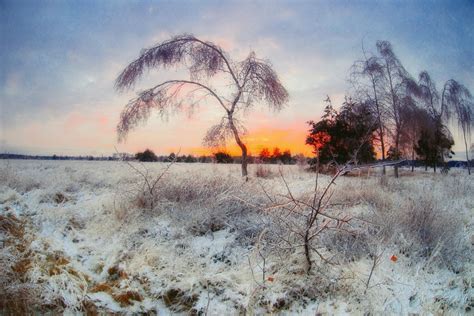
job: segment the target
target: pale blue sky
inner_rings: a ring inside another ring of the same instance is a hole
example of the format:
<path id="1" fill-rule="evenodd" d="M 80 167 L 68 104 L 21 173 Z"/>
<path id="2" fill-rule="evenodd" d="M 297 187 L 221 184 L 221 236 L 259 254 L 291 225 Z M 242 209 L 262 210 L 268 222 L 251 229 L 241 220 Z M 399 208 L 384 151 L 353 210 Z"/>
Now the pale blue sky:
<path id="1" fill-rule="evenodd" d="M 242 58 L 254 49 L 258 56 L 270 59 L 290 93 L 290 105 L 280 113 L 267 113 L 263 107 L 247 118 L 250 133 L 277 126 L 283 130 L 306 129 L 305 122 L 319 117 L 326 93 L 339 102 L 348 91 L 347 74 L 352 62 L 361 56 L 361 43 L 372 50 L 377 39 L 389 40 L 407 69 L 415 76 L 422 70 L 429 70 L 439 87 L 448 79 L 455 78 L 474 91 L 474 1 L 111 1 L 0 1 L 0 52 L 1 150 L 29 153 L 108 154 L 113 153 L 116 140 L 114 129 L 123 106 L 135 93 L 118 94 L 113 88 L 114 80 L 122 68 L 139 55 L 141 48 L 148 47 L 177 34 L 188 32 L 200 38 L 217 42 L 236 59 Z M 164 123 L 154 119 L 131 134 L 127 143 L 119 145 L 120 150 L 131 151 L 149 147 L 163 153 L 180 146 L 186 152 L 192 152 L 200 146 L 207 127 L 218 119 L 220 111 L 209 104 L 193 117 L 177 116 Z M 137 86 L 137 90 L 165 78 L 181 75 L 181 72 L 152 72 Z M 463 150 L 459 141 L 455 150 Z"/>

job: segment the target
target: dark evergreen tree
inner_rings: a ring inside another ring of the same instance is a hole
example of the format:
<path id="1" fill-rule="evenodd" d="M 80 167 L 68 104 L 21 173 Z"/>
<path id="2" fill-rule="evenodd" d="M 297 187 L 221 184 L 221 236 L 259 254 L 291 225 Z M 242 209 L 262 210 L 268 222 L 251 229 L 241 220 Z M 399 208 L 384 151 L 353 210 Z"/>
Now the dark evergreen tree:
<path id="1" fill-rule="evenodd" d="M 343 164 L 354 158 L 357 163 L 367 163 L 375 160 L 375 153 L 373 143 L 373 133 L 377 127 L 375 118 L 367 105 L 363 103 L 356 103 L 347 98 L 339 112 L 333 109 L 329 97 L 321 120 L 317 122 L 312 121 L 308 122 L 311 127 L 306 143 L 313 146 L 315 155 L 318 157 L 321 164 L 326 164 L 332 162 Z"/>
<path id="2" fill-rule="evenodd" d="M 135 155 L 135 158 L 140 161 L 143 162 L 155 162 L 159 159 L 158 158 L 155 153 L 151 150 L 150 149 L 146 149 L 144 152 L 140 152 Z"/>
<path id="3" fill-rule="evenodd" d="M 435 173 L 437 166 L 444 165 L 446 158 L 451 158 L 452 153 L 451 148 L 454 144 L 452 137 L 448 129 L 443 125 L 439 119 L 437 120 L 433 120 L 431 128 L 426 128 L 421 131 L 421 135 L 415 148 L 416 153 L 425 164 L 425 169 L 428 167 L 433 167 Z"/>
<path id="4" fill-rule="evenodd" d="M 224 152 L 218 152 L 214 154 L 215 161 L 218 163 L 233 163 L 233 159 L 228 153 Z"/>

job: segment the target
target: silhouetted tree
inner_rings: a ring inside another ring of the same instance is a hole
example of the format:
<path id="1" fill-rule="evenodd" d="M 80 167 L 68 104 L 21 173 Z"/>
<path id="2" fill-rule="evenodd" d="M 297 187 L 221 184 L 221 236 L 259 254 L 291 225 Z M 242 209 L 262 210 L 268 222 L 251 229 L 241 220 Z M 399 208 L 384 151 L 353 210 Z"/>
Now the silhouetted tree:
<path id="1" fill-rule="evenodd" d="M 174 161 L 176 161 L 177 158 L 175 153 L 171 153 L 168 157 L 167 159 L 169 162 Z"/>
<path id="2" fill-rule="evenodd" d="M 233 163 L 233 159 L 228 153 L 224 152 L 218 152 L 214 154 L 214 157 L 217 163 Z"/>
<path id="3" fill-rule="evenodd" d="M 202 155 L 204 156 L 200 156 L 198 159 L 199 162 L 202 163 L 208 163 L 212 161 L 212 159 L 210 157 L 206 156 Z"/>
<path id="4" fill-rule="evenodd" d="M 327 105 L 321 120 L 317 122 L 312 121 L 308 122 L 311 127 L 306 143 L 312 146 L 320 164 L 326 164 L 332 162 L 342 164 L 354 158 L 355 162 L 366 163 L 375 160 L 375 154 L 372 135 L 377 127 L 376 123 L 376 119 L 366 104 L 355 103 L 350 99 L 346 99 L 339 112 L 333 109 L 330 99 L 326 99 Z M 357 151 L 357 157 L 352 156 Z"/>
<path id="5" fill-rule="evenodd" d="M 140 161 L 143 162 L 154 162 L 158 161 L 158 157 L 156 155 L 152 150 L 148 149 L 147 148 L 144 152 L 140 152 L 135 155 L 135 158 Z"/>
<path id="6" fill-rule="evenodd" d="M 185 158 L 184 162 L 189 163 L 193 163 L 197 162 L 197 160 L 194 156 L 190 155 L 187 155 Z"/>
<path id="7" fill-rule="evenodd" d="M 281 151 L 280 148 L 276 147 L 273 150 L 272 157 L 271 155 L 271 160 L 273 163 L 277 163 L 280 159 L 281 155 Z"/>
<path id="8" fill-rule="evenodd" d="M 451 147 L 455 144 L 449 131 L 438 118 L 437 120 L 432 120 L 432 124 L 430 127 L 422 129 L 420 137 L 415 148 L 417 154 L 425 163 L 425 167 L 432 166 L 435 172 L 438 165 L 444 164 L 445 158 L 450 158 L 452 153 Z"/>
<path id="9" fill-rule="evenodd" d="M 154 47 L 143 50 L 138 59 L 129 64 L 118 77 L 116 81 L 116 89 L 123 90 L 132 87 L 143 74 L 146 69 L 162 66 L 166 68 L 180 64 L 185 65 L 190 73 L 190 80 L 169 80 L 161 83 L 152 88 L 139 93 L 137 98 L 130 101 L 122 111 L 120 121 L 117 128 L 119 140 L 123 140 L 129 131 L 148 118 L 152 110 L 157 110 L 161 116 L 165 117 L 174 110 L 180 110 L 184 106 L 182 95 L 183 89 L 190 88 L 186 95 L 190 98 L 200 93 L 201 98 L 194 102 L 185 103 L 192 109 L 204 97 L 211 96 L 221 107 L 226 112 L 220 123 L 210 128 L 204 139 L 205 144 L 211 146 L 223 145 L 229 137 L 233 137 L 242 151 L 242 176 L 247 176 L 247 148 L 242 139 L 244 129 L 237 116 L 243 111 L 248 109 L 256 102 L 262 101 L 268 104 L 273 110 L 280 110 L 288 100 L 288 93 L 281 83 L 276 73 L 267 61 L 256 58 L 255 53 L 251 52 L 242 62 L 232 62 L 228 55 L 216 44 L 200 40 L 192 35 L 184 34 L 172 38 Z M 202 79 L 213 77 L 218 74 L 228 75 L 232 89 L 227 97 L 219 93 Z"/>
<path id="10" fill-rule="evenodd" d="M 264 148 L 260 151 L 259 155 L 259 159 L 260 161 L 265 163 L 270 161 L 271 156 L 270 152 L 268 148 Z"/>
<path id="11" fill-rule="evenodd" d="M 291 151 L 290 150 L 286 150 L 280 155 L 279 160 L 284 164 L 289 164 L 293 163 L 293 159 L 291 155 Z"/>

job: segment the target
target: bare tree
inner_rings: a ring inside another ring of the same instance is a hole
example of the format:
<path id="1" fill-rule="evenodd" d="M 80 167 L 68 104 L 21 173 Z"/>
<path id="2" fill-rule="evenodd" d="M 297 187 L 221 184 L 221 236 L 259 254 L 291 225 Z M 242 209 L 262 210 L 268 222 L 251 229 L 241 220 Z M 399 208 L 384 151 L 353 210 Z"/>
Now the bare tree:
<path id="1" fill-rule="evenodd" d="M 422 71 L 419 75 L 418 85 L 419 89 L 419 95 L 422 99 L 424 101 L 425 107 L 433 118 L 441 118 L 445 117 L 447 112 L 446 105 L 444 101 L 444 97 L 445 93 L 444 92 L 441 99 L 435 84 L 427 71 Z"/>
<path id="2" fill-rule="evenodd" d="M 451 79 L 444 84 L 443 90 L 440 96 L 433 81 L 427 71 L 420 72 L 418 85 L 420 90 L 420 96 L 424 99 L 426 107 L 435 121 L 439 121 L 447 125 L 447 120 L 454 119 L 463 133 L 468 171 L 471 175 L 468 150 L 468 142 L 470 142 L 471 126 L 474 125 L 474 104 L 472 95 L 466 87 L 455 80 Z"/>
<path id="3" fill-rule="evenodd" d="M 386 128 L 385 124 L 386 120 L 386 114 L 380 99 L 382 95 L 382 91 L 380 89 L 384 74 L 384 68 L 382 62 L 378 57 L 373 55 L 369 56 L 368 55 L 363 45 L 362 48 L 364 58 L 355 62 L 351 67 L 350 80 L 361 100 L 358 101 L 367 103 L 371 108 L 377 120 L 376 138 L 380 144 L 380 148 L 383 162 L 386 158 L 385 138 L 386 136 Z M 385 167 L 383 167 L 383 176 L 386 172 Z"/>
<path id="4" fill-rule="evenodd" d="M 463 134 L 467 164 L 469 176 L 471 174 L 468 150 L 468 142 L 470 142 L 471 127 L 474 125 L 474 103 L 472 95 L 466 87 L 455 80 L 451 79 L 446 82 L 443 91 L 443 97 L 445 101 L 446 114 L 447 118 L 455 117 L 458 127 L 462 130 Z"/>
<path id="5" fill-rule="evenodd" d="M 273 231 L 277 240 L 283 241 L 283 245 L 276 247 L 282 249 L 292 249 L 303 248 L 306 265 L 306 272 L 310 274 L 313 264 L 312 254 L 315 253 L 323 261 L 327 263 L 335 263 L 328 258 L 315 246 L 314 241 L 318 239 L 325 231 L 332 230 L 346 231 L 350 233 L 345 227 L 352 219 L 349 215 L 342 216 L 339 212 L 335 214 L 338 205 L 330 202 L 334 192 L 333 187 L 336 181 L 346 170 L 347 164 L 338 169 L 327 185 L 322 188 L 318 187 L 319 179 L 319 170 L 317 168 L 314 186 L 314 189 L 309 196 L 296 197 L 289 186 L 280 168 L 280 177 L 284 184 L 286 189 L 286 194 L 273 195 L 262 186 L 262 189 L 270 204 L 269 206 L 253 206 L 267 212 L 271 212 L 272 215 L 278 228 Z"/>
<path id="6" fill-rule="evenodd" d="M 391 127 L 390 131 L 392 138 L 392 152 L 396 157 L 401 154 L 401 138 L 403 131 L 407 124 L 402 113 L 404 109 L 414 103 L 413 96 L 419 92 L 417 84 L 411 77 L 393 51 L 392 45 L 387 41 L 377 41 L 376 45 L 380 60 L 383 67 L 383 76 L 380 82 L 383 93 L 381 97 L 381 101 L 387 113 Z M 394 166 L 395 176 L 398 177 L 398 165 Z"/>
<path id="7" fill-rule="evenodd" d="M 166 117 L 172 110 L 183 110 L 183 92 L 188 89 L 184 98 L 195 98 L 187 105 L 191 108 L 207 97 L 213 98 L 225 112 L 221 122 L 209 129 L 204 139 L 204 144 L 214 146 L 223 144 L 229 137 L 233 137 L 242 151 L 242 176 L 247 177 L 247 148 L 241 137 L 245 131 L 237 116 L 242 112 L 250 108 L 256 102 L 266 102 L 271 109 L 279 110 L 288 102 L 288 93 L 281 83 L 276 73 L 268 61 L 256 58 L 255 53 L 251 52 L 243 61 L 233 62 L 225 52 L 216 44 L 198 39 L 192 35 L 186 34 L 174 37 L 151 48 L 143 50 L 138 58 L 127 66 L 118 77 L 115 84 L 119 91 L 131 88 L 143 74 L 146 69 L 163 66 L 165 68 L 182 64 L 189 70 L 190 80 L 168 80 L 138 94 L 137 98 L 133 99 L 127 104 L 122 112 L 117 129 L 120 142 L 124 140 L 129 131 L 148 118 L 152 110 L 157 110 L 162 117 Z M 223 74 L 230 80 L 227 91 L 227 97 L 213 88 L 206 80 L 218 74 Z"/>
<path id="8" fill-rule="evenodd" d="M 382 155 L 384 161 L 387 155 L 396 160 L 400 158 L 404 146 L 402 134 L 410 122 L 406 121 L 407 116 L 403 115 L 415 102 L 414 98 L 419 92 L 417 84 L 411 77 L 393 51 L 392 45 L 387 41 L 377 41 L 376 45 L 377 53 L 371 54 L 367 53 L 364 47 L 362 47 L 363 55 L 363 59 L 356 61 L 352 66 L 350 75 L 350 79 L 360 100 L 370 105 L 375 116 L 378 122 L 378 126 L 376 132 L 376 138 L 380 144 Z M 398 177 L 398 165 L 394 165 L 395 172 L 395 176 Z M 387 142 L 390 147 L 387 152 Z M 385 174 L 385 168 L 382 173 Z"/>

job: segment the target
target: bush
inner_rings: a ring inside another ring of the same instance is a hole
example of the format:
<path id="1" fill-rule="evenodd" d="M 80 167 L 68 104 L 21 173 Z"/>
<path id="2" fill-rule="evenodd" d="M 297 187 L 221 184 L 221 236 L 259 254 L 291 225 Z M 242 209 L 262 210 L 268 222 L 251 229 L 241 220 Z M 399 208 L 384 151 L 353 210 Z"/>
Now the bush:
<path id="1" fill-rule="evenodd" d="M 214 154 L 215 161 L 218 163 L 233 163 L 233 159 L 228 153 L 224 152 L 218 152 Z"/>
<path id="2" fill-rule="evenodd" d="M 451 203 L 445 204 L 443 199 L 446 193 L 437 192 L 435 188 L 416 187 L 418 183 L 412 183 L 403 187 L 400 182 L 387 183 L 386 187 L 369 187 L 362 190 L 361 195 L 373 212 L 368 220 L 375 224 L 376 233 L 378 238 L 388 241 L 407 257 L 412 258 L 416 263 L 421 257 L 430 261 L 436 261 L 440 264 L 445 265 L 454 270 L 458 269 L 462 262 L 466 262 L 466 244 L 463 240 L 463 223 Z"/>
<path id="3" fill-rule="evenodd" d="M 147 148 L 144 152 L 140 152 L 135 155 L 135 158 L 140 161 L 143 162 L 154 162 L 158 161 L 158 157 L 156 155 L 152 150 L 148 149 Z"/>
<path id="4" fill-rule="evenodd" d="M 267 165 L 259 164 L 258 163 L 257 168 L 255 173 L 256 177 L 263 178 L 271 178 L 275 176 L 275 175 L 271 169 Z"/>

